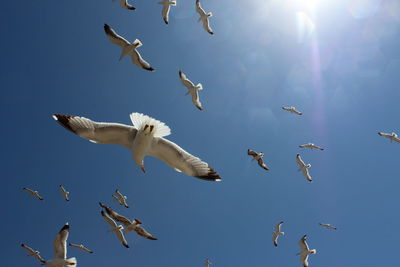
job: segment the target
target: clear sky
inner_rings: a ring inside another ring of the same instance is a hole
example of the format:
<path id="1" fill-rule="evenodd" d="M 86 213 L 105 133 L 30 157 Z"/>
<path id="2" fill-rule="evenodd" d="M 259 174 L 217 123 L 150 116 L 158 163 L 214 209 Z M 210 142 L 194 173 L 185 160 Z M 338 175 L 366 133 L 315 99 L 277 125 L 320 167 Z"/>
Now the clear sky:
<path id="1" fill-rule="evenodd" d="M 77 257 L 79 266 L 201 267 L 209 257 L 214 267 L 259 267 L 300 266 L 298 241 L 302 235 L 308 234 L 310 247 L 317 249 L 317 254 L 310 257 L 310 266 L 394 266 L 398 263 L 400 166 L 399 161 L 400 145 L 378 136 L 377 131 L 400 133 L 398 110 L 400 69 L 400 2 L 396 0 L 248 0 L 202 0 L 203 9 L 213 12 L 210 22 L 215 34 L 211 36 L 204 31 L 195 11 L 195 1 L 181 0 L 171 9 L 169 26 L 163 23 L 159 1 L 133 1 L 136 11 L 124 10 L 110 0 L 98 1 L 5 1 L 0 10 L 2 49 L 1 72 L 2 155 L 1 234 L 2 267 L 38 266 L 37 260 L 27 257 L 19 246 L 22 241 L 40 251 L 46 260 L 53 256 L 52 242 L 59 229 L 68 221 L 71 226 L 69 241 L 85 245 L 96 252 L 92 255 L 70 248 L 67 255 Z M 218 183 L 204 181 L 176 172 L 158 159 L 146 158 L 146 175 L 136 166 L 129 151 L 122 147 L 93 144 L 65 130 L 51 118 L 52 113 L 73 114 L 97 120 L 130 124 L 130 112 L 145 113 L 167 124 L 173 132 L 168 138 L 207 162 L 218 171 L 223 180 Z M 127 217 L 140 219 L 146 229 L 157 237 L 157 241 L 146 240 L 132 233 L 126 235 L 131 249 L 123 248 L 101 217 L 98 201 L 102 201 Z M 140 39 L 144 45 L 138 51 L 157 71 L 148 72 L 133 65 L 128 57 L 118 62 L 120 49 L 109 41 L 102 30 L 105 22 L 128 40 Z M 194 83 L 202 82 L 201 100 L 205 109 L 202 113 L 193 106 L 178 78 L 178 70 L 183 70 Z M 309 170 L 315 181 L 309 184 L 299 171 L 294 158 L 298 152 L 313 167 Z M 248 148 L 265 152 L 265 161 L 271 171 L 265 172 L 245 154 Z M 117 187 L 128 197 L 129 209 L 121 208 L 110 196 Z M 275 224 L 283 220 L 284 235 L 276 249 L 271 240 Z M 21 190 L 24 186 L 38 190 L 46 200 L 40 202 Z M 325 151 L 302 150 L 297 146 L 309 142 L 325 147 Z M 71 193 L 69 203 L 64 202 L 57 187 L 62 183 Z M 293 105 L 302 111 L 304 116 L 295 116 L 279 108 Z M 318 222 L 334 224 L 340 230 L 334 231 L 319 227 Z"/>

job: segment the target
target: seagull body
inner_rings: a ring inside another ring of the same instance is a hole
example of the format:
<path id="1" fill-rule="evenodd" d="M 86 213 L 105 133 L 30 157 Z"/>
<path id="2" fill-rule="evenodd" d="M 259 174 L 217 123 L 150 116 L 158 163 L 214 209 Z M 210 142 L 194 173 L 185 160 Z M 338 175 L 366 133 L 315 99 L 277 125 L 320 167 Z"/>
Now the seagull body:
<path id="1" fill-rule="evenodd" d="M 63 196 L 66 201 L 69 201 L 69 192 L 65 190 L 65 188 L 61 185 L 59 185 L 61 192 L 60 192 Z"/>
<path id="2" fill-rule="evenodd" d="M 400 143 L 400 138 L 398 138 L 398 135 L 396 133 L 392 132 L 391 134 L 380 132 L 378 132 L 378 135 L 382 136 L 386 138 L 390 139 L 391 142 L 396 141 L 394 142 Z"/>
<path id="3" fill-rule="evenodd" d="M 149 71 L 153 71 L 154 70 L 149 63 L 144 60 L 136 49 L 142 45 L 141 41 L 137 39 L 132 43 L 131 43 L 121 36 L 116 33 L 109 25 L 105 24 L 104 25 L 104 30 L 107 36 L 111 42 L 121 47 L 122 51 L 119 60 L 128 55 L 131 56 L 132 62 L 139 67 Z"/>
<path id="4" fill-rule="evenodd" d="M 40 200 L 45 200 L 39 195 L 38 191 L 35 191 L 29 188 L 24 187 L 23 190 L 24 190 L 28 192 L 36 198 Z"/>
<path id="5" fill-rule="evenodd" d="M 127 233 L 131 231 L 135 231 L 138 234 L 145 238 L 152 240 L 158 240 L 139 225 L 143 223 L 137 219 L 130 220 L 114 211 L 109 207 L 100 202 L 100 206 L 105 209 L 106 213 L 113 219 L 121 223 L 125 226 L 125 230 L 124 233 Z"/>
<path id="6" fill-rule="evenodd" d="M 201 6 L 200 4 L 200 0 L 196 0 L 196 10 L 197 12 L 200 16 L 198 20 L 198 22 L 202 21 L 203 25 L 203 27 L 208 33 L 212 35 L 214 33 L 209 24 L 209 17 L 213 16 L 211 12 L 207 13 L 204 10 Z"/>
<path id="7" fill-rule="evenodd" d="M 247 154 L 253 157 L 252 161 L 255 160 L 257 160 L 259 166 L 266 170 L 270 170 L 269 169 L 263 161 L 263 159 L 264 153 L 262 152 L 259 153 L 250 149 L 248 149 Z"/>
<path id="8" fill-rule="evenodd" d="M 124 229 L 122 225 L 117 225 L 117 224 L 108 214 L 103 211 L 101 211 L 101 214 L 103 218 L 112 228 L 109 230 L 107 231 L 111 232 L 115 232 L 119 241 L 123 244 L 122 245 L 126 247 L 127 248 L 129 248 L 129 246 L 125 238 L 124 234 L 122 230 Z"/>
<path id="9" fill-rule="evenodd" d="M 322 151 L 323 150 L 325 149 L 323 148 L 318 146 L 312 143 L 308 143 L 308 144 L 301 145 L 298 147 L 303 148 L 318 149 Z"/>
<path id="10" fill-rule="evenodd" d="M 213 263 L 208 260 L 210 259 L 206 259 L 205 264 L 206 267 L 209 267 L 210 263 L 211 264 Z"/>
<path id="11" fill-rule="evenodd" d="M 210 181 L 220 181 L 221 179 L 217 172 L 205 162 L 190 154 L 174 143 L 162 137 L 170 134 L 170 128 L 163 123 L 140 113 L 132 113 L 130 116 L 134 126 L 130 126 L 116 123 L 99 123 L 83 117 L 56 114 L 52 117 L 59 123 L 67 129 L 80 136 L 94 143 L 107 144 L 117 144 L 131 149 L 135 163 L 145 172 L 144 165 L 144 157 L 147 155 L 160 159 L 179 172 L 205 180 Z"/>
<path id="12" fill-rule="evenodd" d="M 93 251 L 85 247 L 81 244 L 80 245 L 69 243 L 69 246 L 77 248 L 81 250 L 92 254 L 93 252 Z"/>
<path id="13" fill-rule="evenodd" d="M 337 230 L 337 228 L 329 224 L 326 224 L 320 223 L 318 224 L 326 228 L 330 229 Z"/>
<path id="14" fill-rule="evenodd" d="M 308 267 L 309 265 L 308 260 L 308 256 L 312 254 L 316 254 L 316 249 L 310 250 L 308 245 L 306 241 L 307 237 L 307 235 L 305 235 L 300 239 L 299 244 L 301 251 L 296 255 L 300 255 L 300 261 L 304 267 Z"/>
<path id="15" fill-rule="evenodd" d="M 272 239 L 275 246 L 276 248 L 278 245 L 278 239 L 279 235 L 284 235 L 284 232 L 281 231 L 281 226 L 283 223 L 283 221 L 282 221 L 278 223 L 275 228 L 275 232 L 273 232 L 273 237 Z"/>
<path id="16" fill-rule="evenodd" d="M 29 253 L 28 256 L 33 256 L 37 259 L 42 263 L 45 263 L 45 260 L 40 256 L 40 252 L 36 250 L 36 251 L 34 250 L 30 247 L 24 244 L 21 244 L 21 247 L 25 249 Z"/>
<path id="17" fill-rule="evenodd" d="M 120 205 L 125 207 L 128 208 L 129 208 L 129 207 L 126 201 L 127 197 L 121 194 L 118 189 L 115 191 L 116 195 L 113 194 L 112 196 Z"/>
<path id="18" fill-rule="evenodd" d="M 127 0 L 118 0 L 120 3 L 120 7 L 130 10 L 134 10 L 137 9 L 133 6 L 129 4 Z M 117 0 L 112 0 L 113 2 Z"/>
<path id="19" fill-rule="evenodd" d="M 199 83 L 195 86 L 187 77 L 182 71 L 179 71 L 179 76 L 182 83 L 188 90 L 188 92 L 184 95 L 186 95 L 190 94 L 192 97 L 192 102 L 199 110 L 203 110 L 202 105 L 199 99 L 199 92 L 197 91 L 203 90 L 202 84 L 200 83 Z"/>
<path id="20" fill-rule="evenodd" d="M 296 161 L 300 167 L 299 170 L 300 172 L 301 170 L 303 174 L 308 181 L 312 182 L 313 180 L 309 173 L 309 170 L 308 170 L 311 166 L 311 164 L 305 164 L 301 157 L 300 158 L 300 154 L 297 154 L 296 157 Z"/>
<path id="21" fill-rule="evenodd" d="M 301 112 L 297 110 L 296 109 L 296 108 L 292 106 L 293 107 L 282 107 L 283 110 L 288 111 L 294 114 L 298 115 L 302 115 L 302 112 Z"/>
<path id="22" fill-rule="evenodd" d="M 52 267 L 77 266 L 77 261 L 75 257 L 67 259 L 66 257 L 67 251 L 66 241 L 67 241 L 69 233 L 69 227 L 68 223 L 66 223 L 59 232 L 56 237 L 53 243 L 54 248 L 55 252 L 54 259 L 49 260 L 42 264 L 42 265 L 46 265 Z"/>
<path id="23" fill-rule="evenodd" d="M 170 7 L 172 6 L 176 6 L 176 1 L 163 0 L 162 2 L 157 3 L 163 5 L 162 14 L 164 22 L 167 24 L 169 23 L 169 17 Z"/>

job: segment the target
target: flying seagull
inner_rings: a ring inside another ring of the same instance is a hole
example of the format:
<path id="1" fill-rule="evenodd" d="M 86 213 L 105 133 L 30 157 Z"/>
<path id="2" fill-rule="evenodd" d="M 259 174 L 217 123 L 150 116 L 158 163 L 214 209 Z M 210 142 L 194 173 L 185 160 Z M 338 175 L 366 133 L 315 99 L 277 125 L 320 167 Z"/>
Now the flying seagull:
<path id="1" fill-rule="evenodd" d="M 282 221 L 278 223 L 275 228 L 275 232 L 273 232 L 273 237 L 272 239 L 275 246 L 276 248 L 278 245 L 278 239 L 279 235 L 284 235 L 284 232 L 281 232 L 281 226 L 283 223 L 283 221 Z"/>
<path id="2" fill-rule="evenodd" d="M 172 6 L 176 6 L 176 1 L 163 0 L 162 2 L 157 3 L 163 5 L 162 14 L 164 22 L 167 24 L 169 23 L 169 17 L 170 7 Z"/>
<path id="3" fill-rule="evenodd" d="M 81 244 L 79 245 L 71 243 L 69 243 L 69 246 L 77 248 L 81 250 L 92 254 L 93 252 L 93 251 L 85 247 Z"/>
<path id="4" fill-rule="evenodd" d="M 77 261 L 75 257 L 67 259 L 66 257 L 67 253 L 67 249 L 66 242 L 68 238 L 69 232 L 69 228 L 70 228 L 68 223 L 66 223 L 61 229 L 57 235 L 53 243 L 54 249 L 55 250 L 54 259 L 49 260 L 42 264 L 42 265 L 46 265 L 52 267 L 77 266 Z"/>
<path id="5" fill-rule="evenodd" d="M 124 229 L 122 225 L 117 225 L 117 223 L 107 214 L 103 211 L 101 211 L 101 214 L 103 218 L 107 223 L 111 225 L 112 229 L 108 230 L 110 232 L 115 232 L 117 236 L 117 237 L 124 247 L 129 248 L 129 246 L 122 231 Z"/>
<path id="6" fill-rule="evenodd" d="M 297 110 L 296 109 L 296 108 L 292 106 L 293 107 L 282 107 L 283 110 L 288 111 L 294 114 L 301 115 L 302 115 L 302 112 L 301 112 Z"/>
<path id="7" fill-rule="evenodd" d="M 304 267 L 308 267 L 309 265 L 308 260 L 308 256 L 311 254 L 316 254 L 316 249 L 310 250 L 308 245 L 306 241 L 307 237 L 307 235 L 305 235 L 300 239 L 299 244 L 301 251 L 296 255 L 300 255 L 300 261 Z"/>
<path id="8" fill-rule="evenodd" d="M 61 185 L 59 185 L 60 190 L 61 190 L 60 192 L 63 196 L 66 201 L 69 201 L 69 192 L 65 190 L 65 188 Z"/>
<path id="9" fill-rule="evenodd" d="M 121 223 L 125 226 L 125 230 L 124 233 L 127 233 L 131 231 L 135 231 L 138 234 L 145 238 L 152 240 L 158 240 L 154 236 L 149 233 L 143 228 L 140 225 L 143 223 L 137 219 L 133 219 L 132 221 L 114 211 L 109 207 L 100 202 L 100 206 L 105 209 L 108 215 L 115 220 Z"/>
<path id="10" fill-rule="evenodd" d="M 296 161 L 300 167 L 298 170 L 303 172 L 303 174 L 308 181 L 312 182 L 313 180 L 309 173 L 309 170 L 308 170 L 311 166 L 311 164 L 305 164 L 301 157 L 300 158 L 300 154 L 297 154 L 296 157 Z"/>
<path id="11" fill-rule="evenodd" d="M 45 263 L 45 260 L 40 256 L 40 252 L 36 250 L 36 251 L 30 247 L 22 243 L 21 246 L 23 248 L 29 253 L 28 256 L 33 256 L 37 259 L 42 263 Z"/>
<path id="12" fill-rule="evenodd" d="M 125 207 L 128 208 L 129 208 L 129 207 L 126 201 L 127 197 L 121 194 L 117 188 L 115 192 L 117 194 L 115 195 L 113 194 L 112 196 L 120 205 Z"/>
<path id="13" fill-rule="evenodd" d="M 137 9 L 133 6 L 129 4 L 127 0 L 118 0 L 120 3 L 120 7 L 130 10 L 134 10 Z M 113 2 L 117 0 L 112 0 Z"/>
<path id="14" fill-rule="evenodd" d="M 192 97 L 192 102 L 199 110 L 203 110 L 202 105 L 199 99 L 199 92 L 197 91 L 203 90 L 202 84 L 200 83 L 199 83 L 195 86 L 187 77 L 183 72 L 179 70 L 179 76 L 182 83 L 188 90 L 186 94 L 184 95 L 186 95 L 190 94 Z"/>
<path id="15" fill-rule="evenodd" d="M 303 148 L 318 149 L 322 151 L 323 150 L 325 149 L 323 148 L 318 146 L 312 143 L 308 143 L 308 144 L 301 145 L 298 147 Z"/>
<path id="16" fill-rule="evenodd" d="M 382 136 L 386 138 L 390 139 L 391 142 L 396 141 L 394 142 L 400 143 L 400 138 L 398 138 L 398 135 L 396 133 L 392 132 L 391 134 L 380 132 L 378 132 L 378 135 Z"/>
<path id="17" fill-rule="evenodd" d="M 337 228 L 329 224 L 326 224 L 320 223 L 318 224 L 326 228 L 330 229 L 337 230 Z"/>
<path id="18" fill-rule="evenodd" d="M 210 259 L 206 259 L 205 262 L 205 267 L 209 267 L 210 263 L 211 264 L 213 263 L 208 260 Z"/>
<path id="19" fill-rule="evenodd" d="M 200 0 L 196 0 L 196 10 L 197 12 L 200 16 L 198 20 L 198 22 L 202 21 L 203 23 L 203 27 L 208 33 L 212 35 L 214 33 L 209 24 L 209 17 L 213 16 L 211 12 L 207 13 L 204 10 L 201 6 L 200 4 Z"/>
<path id="20" fill-rule="evenodd" d="M 40 200 L 45 200 L 39 195 L 38 191 L 35 191 L 29 188 L 23 187 L 22 189 L 28 192 L 36 198 Z"/>
<path id="21" fill-rule="evenodd" d="M 255 160 L 257 160 L 259 166 L 266 170 L 270 170 L 269 169 L 263 161 L 264 152 L 263 154 L 263 152 L 257 153 L 257 152 L 250 149 L 248 149 L 247 154 L 253 157 L 252 161 Z"/>
<path id="22" fill-rule="evenodd" d="M 132 62 L 139 67 L 149 71 L 154 71 L 154 67 L 153 69 L 150 64 L 144 60 L 136 49 L 142 45 L 141 41 L 137 39 L 132 43 L 131 43 L 121 36 L 116 33 L 109 25 L 105 24 L 104 25 L 104 29 L 107 36 L 110 40 L 113 43 L 121 47 L 122 51 L 119 60 L 128 55 L 131 56 Z"/>
<path id="23" fill-rule="evenodd" d="M 147 155 L 158 158 L 166 163 L 179 172 L 202 179 L 209 181 L 220 181 L 221 179 L 217 172 L 205 162 L 198 158 L 190 154 L 174 143 L 164 138 L 170 134 L 170 128 L 162 122 L 141 113 L 132 113 L 130 116 L 134 126 L 130 126 L 116 123 L 99 123 L 83 117 L 57 114 L 52 116 L 55 120 L 67 129 L 80 136 L 94 143 L 107 144 L 115 144 L 127 147 L 133 151 L 132 153 L 136 164 L 145 172 L 144 163 L 144 157 Z"/>

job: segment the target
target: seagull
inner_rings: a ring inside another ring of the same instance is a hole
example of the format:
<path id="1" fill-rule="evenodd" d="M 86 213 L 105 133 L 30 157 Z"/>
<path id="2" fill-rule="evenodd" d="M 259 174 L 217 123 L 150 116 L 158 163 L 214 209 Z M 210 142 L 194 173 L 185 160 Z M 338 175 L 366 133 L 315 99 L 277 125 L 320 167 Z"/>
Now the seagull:
<path id="1" fill-rule="evenodd" d="M 115 195 L 113 194 L 112 196 L 120 205 L 125 207 L 128 208 L 129 208 L 128 204 L 126 202 L 127 197 L 121 194 L 117 188 L 115 192 L 117 194 Z"/>
<path id="2" fill-rule="evenodd" d="M 65 188 L 61 185 L 59 185 L 61 192 L 60 192 L 63 196 L 66 201 L 69 201 L 69 192 L 65 190 Z"/>
<path id="3" fill-rule="evenodd" d="M 131 231 L 135 231 L 138 234 L 145 238 L 152 240 L 157 240 L 157 239 L 140 226 L 143 223 L 137 219 L 133 219 L 133 221 L 130 221 L 130 220 L 114 211 L 109 207 L 100 202 L 100 206 L 105 209 L 108 215 L 110 216 L 115 220 L 121 223 L 125 226 L 125 230 L 124 233 L 127 233 Z"/>
<path id="4" fill-rule="evenodd" d="M 386 138 L 390 139 L 391 142 L 396 141 L 394 142 L 400 143 L 400 138 L 398 138 L 398 135 L 396 133 L 392 132 L 391 134 L 380 132 L 378 132 L 378 135 L 382 136 Z"/>
<path id="5" fill-rule="evenodd" d="M 276 248 L 278 245 L 278 239 L 279 235 L 284 235 L 284 232 L 281 232 L 281 226 L 283 223 L 283 221 L 282 221 L 278 223 L 275 228 L 275 232 L 273 232 L 273 237 L 272 239 L 275 246 Z"/>
<path id="6" fill-rule="evenodd" d="M 41 265 L 46 265 L 52 267 L 77 266 L 77 261 L 75 257 L 67 259 L 66 260 L 67 249 L 66 242 L 68 238 L 70 225 L 67 222 L 61 229 L 57 235 L 53 243 L 54 248 L 55 252 L 54 259 L 48 260 L 50 261 L 44 261 L 46 262 Z"/>
<path id="7" fill-rule="evenodd" d="M 141 41 L 137 39 L 132 43 L 131 43 L 115 32 L 109 25 L 105 24 L 104 25 L 104 29 L 107 36 L 110 40 L 113 43 L 121 47 L 122 51 L 119 60 L 128 55 L 131 56 L 132 62 L 139 67 L 149 71 L 154 71 L 154 67 L 153 69 L 150 64 L 144 60 L 136 49 L 142 45 Z"/>
<path id="8" fill-rule="evenodd" d="M 39 195 L 38 191 L 35 191 L 31 189 L 24 187 L 22 189 L 28 192 L 34 196 L 36 198 L 40 200 L 45 200 Z"/>
<path id="9" fill-rule="evenodd" d="M 322 151 L 323 150 L 325 149 L 323 148 L 318 146 L 312 143 L 308 143 L 308 144 L 301 145 L 298 147 L 303 148 L 318 149 Z"/>
<path id="10" fill-rule="evenodd" d="M 213 264 L 208 260 L 210 259 L 206 259 L 205 263 L 206 267 L 209 267 L 210 264 Z"/>
<path id="11" fill-rule="evenodd" d="M 196 10 L 200 16 L 198 20 L 198 22 L 202 21 L 203 23 L 203 27 L 209 34 L 213 35 L 214 33 L 210 27 L 209 22 L 209 17 L 213 16 L 211 12 L 207 13 L 204 10 L 201 6 L 200 4 L 200 0 L 196 0 Z"/>
<path id="12" fill-rule="evenodd" d="M 258 162 L 258 165 L 264 169 L 266 170 L 270 170 L 269 169 L 263 161 L 263 159 L 262 159 L 264 155 L 264 153 L 262 152 L 258 153 L 250 149 L 248 149 L 247 154 L 253 157 L 252 161 L 255 160 L 259 161 Z"/>
<path id="13" fill-rule="evenodd" d="M 129 248 L 129 246 L 122 231 L 124 229 L 122 225 L 117 225 L 117 223 L 107 214 L 103 211 L 101 211 L 101 214 L 104 220 L 111 225 L 112 229 L 108 230 L 110 232 L 115 232 L 117 236 L 117 237 L 124 247 Z"/>
<path id="14" fill-rule="evenodd" d="M 312 182 L 313 180 L 309 173 L 309 170 L 308 170 L 311 166 L 311 164 L 305 164 L 303 160 L 301 159 L 300 154 L 297 154 L 296 157 L 296 161 L 300 167 L 299 170 L 303 172 L 303 174 L 308 181 Z"/>
<path id="15" fill-rule="evenodd" d="M 85 247 L 81 244 L 79 245 L 71 243 L 69 243 L 69 246 L 77 248 L 81 250 L 92 254 L 93 252 L 93 251 Z"/>
<path id="16" fill-rule="evenodd" d="M 302 115 L 302 112 L 301 112 L 297 110 L 296 109 L 296 108 L 292 106 L 293 107 L 282 107 L 283 110 L 288 111 L 294 114 L 301 115 Z"/>
<path id="17" fill-rule="evenodd" d="M 145 172 L 144 163 L 144 157 L 147 155 L 160 159 L 179 172 L 205 180 L 210 181 L 220 181 L 221 179 L 217 172 L 209 166 L 209 164 L 190 154 L 174 143 L 162 137 L 168 136 L 171 132 L 169 127 L 163 123 L 146 115 L 139 113 L 132 113 L 130 116 L 134 126 L 130 126 L 116 123 L 99 123 L 83 117 L 56 114 L 52 117 L 59 123 L 67 129 L 80 136 L 94 143 L 109 144 L 115 144 L 127 147 L 133 151 L 132 153 L 136 164 Z"/>
<path id="18" fill-rule="evenodd" d="M 33 256 L 37 259 L 42 263 L 43 263 L 47 262 L 40 256 L 40 252 L 36 250 L 36 251 L 34 250 L 30 247 L 22 243 L 21 246 L 23 248 L 29 252 L 28 256 Z"/>
<path id="19" fill-rule="evenodd" d="M 130 10 L 134 10 L 137 9 L 133 6 L 129 4 L 127 0 L 119 0 L 120 4 L 120 7 Z M 117 0 L 112 0 L 113 2 Z"/>
<path id="20" fill-rule="evenodd" d="M 170 6 L 176 6 L 176 1 L 163 0 L 162 2 L 157 3 L 163 5 L 162 14 L 164 21 L 167 25 L 169 22 L 169 16 Z"/>
<path id="21" fill-rule="evenodd" d="M 324 226 L 326 228 L 330 229 L 337 230 L 337 228 L 329 224 L 318 223 L 320 224 L 318 225 Z"/>
<path id="22" fill-rule="evenodd" d="M 203 110 L 202 105 L 199 99 L 199 92 L 197 91 L 203 90 L 202 84 L 200 83 L 199 83 L 195 86 L 187 77 L 182 71 L 179 71 L 179 76 L 182 83 L 188 90 L 186 94 L 185 95 L 191 94 L 192 96 L 192 102 L 199 110 Z"/>
<path id="23" fill-rule="evenodd" d="M 307 235 L 305 235 L 300 239 L 299 244 L 301 251 L 296 255 L 300 255 L 300 261 L 304 267 L 308 267 L 309 265 L 308 260 L 308 256 L 311 254 L 316 254 L 316 249 L 310 250 L 308 245 L 306 241 L 307 237 Z"/>

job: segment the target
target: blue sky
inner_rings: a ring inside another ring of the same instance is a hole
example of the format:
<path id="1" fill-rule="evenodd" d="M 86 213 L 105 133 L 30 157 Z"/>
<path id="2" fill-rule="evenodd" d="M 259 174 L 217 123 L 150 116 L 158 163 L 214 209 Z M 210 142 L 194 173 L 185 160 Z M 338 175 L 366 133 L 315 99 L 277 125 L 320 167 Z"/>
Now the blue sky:
<path id="1" fill-rule="evenodd" d="M 202 266 L 206 257 L 211 259 L 213 266 L 300 266 L 297 243 L 302 235 L 308 234 L 310 247 L 317 249 L 317 254 L 310 257 L 310 266 L 394 266 L 400 237 L 398 208 L 400 180 L 398 158 L 400 146 L 378 136 L 377 131 L 400 133 L 398 113 L 400 54 L 400 3 L 395 0 L 341 0 L 201 1 L 205 10 L 213 12 L 211 23 L 216 35 L 208 35 L 197 21 L 194 1 L 178 0 L 178 5 L 171 9 L 169 26 L 163 23 L 159 1 L 132 1 L 137 11 L 129 12 L 111 1 L 44 1 L 6 1 L 0 11 L 3 55 L 0 76 L 2 93 L 0 109 L 3 115 L 1 156 L 3 175 L 1 237 L 2 263 L 6 266 L 35 266 L 38 262 L 27 257 L 19 246 L 22 241 L 39 250 L 46 259 L 53 256 L 52 242 L 58 231 L 67 220 L 71 224 L 70 242 L 84 244 L 96 252 L 92 256 L 70 248 L 67 255 L 77 257 L 79 266 L 133 265 L 138 266 Z M 223 180 L 219 183 L 206 182 L 178 173 L 157 159 L 146 158 L 146 175 L 140 171 L 125 148 L 109 145 L 95 145 L 68 132 L 52 120 L 51 113 L 62 113 L 84 116 L 99 121 L 109 121 L 130 124 L 130 112 L 142 112 L 164 122 L 173 130 L 168 139 L 206 161 L 218 171 Z M 159 240 L 151 242 L 133 234 L 127 236 L 131 249 L 122 248 L 101 217 L 98 201 L 104 202 L 129 218 L 139 218 Z M 105 22 L 128 40 L 140 39 L 144 45 L 138 51 L 157 70 L 152 73 L 139 69 L 127 58 L 118 63 L 120 49 L 109 41 L 102 30 Z M 178 78 L 178 70 L 183 70 L 194 83 L 202 82 L 201 100 L 205 109 L 202 113 L 193 106 Z M 298 152 L 311 167 L 314 183 L 309 184 L 297 170 L 295 157 Z M 248 148 L 265 152 L 265 161 L 271 170 L 266 173 L 245 154 Z M 128 196 L 129 209 L 120 208 L 110 196 L 117 187 Z M 271 239 L 275 223 L 285 221 L 279 247 L 274 248 Z M 327 148 L 325 151 L 300 150 L 297 146 L 310 141 Z M 42 203 L 21 190 L 23 186 L 37 189 L 45 199 Z M 280 110 L 281 106 L 295 105 L 304 115 L 299 117 Z M 69 204 L 63 201 L 58 188 L 61 183 L 71 192 Z M 338 226 L 339 231 L 331 231 L 317 226 L 320 221 Z"/>

